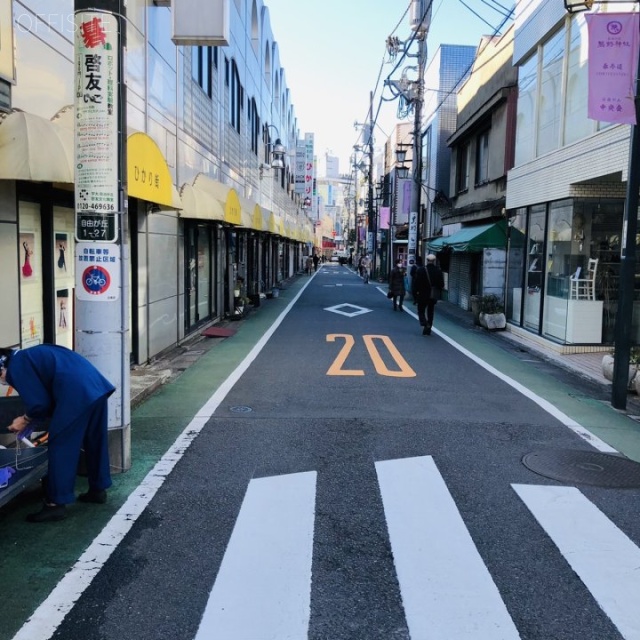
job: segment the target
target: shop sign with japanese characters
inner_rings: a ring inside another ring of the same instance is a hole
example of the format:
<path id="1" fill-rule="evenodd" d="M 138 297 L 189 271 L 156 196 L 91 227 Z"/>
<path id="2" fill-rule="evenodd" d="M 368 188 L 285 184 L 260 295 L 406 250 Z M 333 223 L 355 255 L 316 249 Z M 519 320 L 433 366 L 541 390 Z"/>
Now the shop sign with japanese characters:
<path id="1" fill-rule="evenodd" d="M 75 111 L 76 115 L 75 138 L 75 176 L 76 236 L 78 240 L 90 240 L 115 243 L 117 232 L 116 223 L 107 220 L 119 210 L 118 97 L 119 93 L 118 78 L 119 59 L 118 46 L 118 22 L 114 15 L 102 12 L 83 11 L 75 13 Z M 94 237 L 86 232 L 87 228 L 95 231 L 96 225 L 107 232 Z M 99 221 L 107 219 L 106 226 L 100 226 Z"/>
<path id="2" fill-rule="evenodd" d="M 635 95 L 635 86 L 637 74 L 639 37 L 638 27 L 639 15 L 635 13 L 602 13 L 586 15 L 589 32 L 589 73 L 588 96 L 588 117 L 599 121 L 623 124 L 636 124 Z"/>

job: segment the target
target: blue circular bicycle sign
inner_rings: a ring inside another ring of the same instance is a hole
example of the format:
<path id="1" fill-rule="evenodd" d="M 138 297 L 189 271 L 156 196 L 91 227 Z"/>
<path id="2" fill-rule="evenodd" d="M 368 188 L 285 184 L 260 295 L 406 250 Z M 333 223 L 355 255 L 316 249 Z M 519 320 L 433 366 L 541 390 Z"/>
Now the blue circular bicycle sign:
<path id="1" fill-rule="evenodd" d="M 102 267 L 97 265 L 93 265 L 84 270 L 82 277 L 82 283 L 85 290 L 92 295 L 102 295 L 108 290 L 111 283 L 111 278 L 108 271 Z"/>

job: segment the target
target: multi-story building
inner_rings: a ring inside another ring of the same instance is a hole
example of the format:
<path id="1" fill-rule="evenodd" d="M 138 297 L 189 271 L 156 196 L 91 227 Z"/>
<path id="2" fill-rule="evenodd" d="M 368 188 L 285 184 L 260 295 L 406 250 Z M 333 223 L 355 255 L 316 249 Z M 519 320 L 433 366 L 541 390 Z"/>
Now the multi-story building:
<path id="1" fill-rule="evenodd" d="M 313 240 L 313 229 L 294 192 L 293 172 L 286 153 L 284 169 L 272 169 L 269 160 L 277 138 L 288 149 L 294 149 L 299 135 L 293 102 L 266 6 L 261 0 L 229 0 L 230 24 L 228 46 L 176 46 L 173 42 L 170 3 L 147 0 L 127 1 L 126 93 L 128 213 L 123 223 L 130 259 L 128 302 L 132 362 L 144 362 L 198 330 L 203 325 L 237 312 L 239 298 L 257 303 L 263 293 L 301 268 L 303 246 Z M 76 283 L 74 176 L 74 0 L 58 0 L 45 14 L 38 0 L 1 0 L 3 43 L 15 41 L 15 47 L 2 45 L 0 60 L 2 122 L 0 128 L 0 265 L 3 275 L 0 291 L 5 306 L 0 318 L 0 344 L 26 346 L 44 341 L 74 347 L 74 291 Z"/>
<path id="2" fill-rule="evenodd" d="M 525 0 L 517 4 L 513 62 L 519 67 L 515 164 L 508 174 L 506 203 L 511 227 L 511 239 L 508 256 L 507 312 L 513 331 L 525 331 L 543 340 L 559 344 L 564 351 L 595 349 L 612 343 L 617 308 L 622 229 L 629 154 L 629 126 L 588 119 L 588 32 L 584 13 L 569 15 L 557 0 Z M 636 267 L 635 290 L 627 293 L 635 298 L 632 342 L 640 342 L 640 320 L 637 308 L 640 304 L 640 278 Z M 635 4 L 600 4 L 600 12 L 630 10 Z"/>
<path id="3" fill-rule="evenodd" d="M 440 208 L 444 235 L 428 243 L 429 249 L 438 253 L 441 265 L 448 273 L 448 300 L 469 310 L 472 295 L 496 294 L 502 299 L 504 295 L 507 241 L 506 188 L 507 171 L 513 166 L 515 138 L 515 114 L 517 98 L 517 68 L 512 64 L 514 27 L 510 26 L 503 35 L 482 38 L 470 75 L 457 92 L 457 106 L 458 112 L 456 129 L 448 142 L 451 149 L 450 204 Z"/>
<path id="4" fill-rule="evenodd" d="M 423 114 L 425 123 L 422 130 L 422 159 L 421 228 L 419 234 L 423 244 L 419 251 L 424 255 L 426 248 L 425 243 L 428 238 L 441 234 L 442 222 L 438 206 L 443 196 L 449 197 L 451 154 L 446 143 L 456 129 L 457 109 L 456 105 L 458 88 L 471 70 L 477 50 L 476 46 L 442 44 L 437 50 L 426 68 L 424 102 Z"/>

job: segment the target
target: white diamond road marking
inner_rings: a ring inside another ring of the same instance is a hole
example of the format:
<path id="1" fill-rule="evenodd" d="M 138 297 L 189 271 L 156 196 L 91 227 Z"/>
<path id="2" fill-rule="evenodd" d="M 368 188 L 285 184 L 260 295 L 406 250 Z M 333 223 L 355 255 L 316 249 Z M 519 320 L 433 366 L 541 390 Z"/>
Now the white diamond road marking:
<path id="1" fill-rule="evenodd" d="M 346 303 L 344 304 L 338 305 L 331 307 L 325 308 L 324 310 L 351 318 L 367 313 L 371 312 L 372 310 L 355 305 Z M 353 309 L 354 311 L 349 312 L 344 309 Z"/>

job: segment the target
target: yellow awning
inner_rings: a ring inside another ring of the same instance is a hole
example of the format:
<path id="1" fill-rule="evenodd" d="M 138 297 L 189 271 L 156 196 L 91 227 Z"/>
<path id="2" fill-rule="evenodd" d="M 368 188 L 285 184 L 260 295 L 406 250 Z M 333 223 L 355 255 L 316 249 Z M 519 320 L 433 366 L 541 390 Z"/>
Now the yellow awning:
<path id="1" fill-rule="evenodd" d="M 207 191 L 194 185 L 184 184 L 181 190 L 181 194 L 183 207 L 180 213 L 183 218 L 191 218 L 224 221 L 224 202 L 221 202 Z"/>
<path id="2" fill-rule="evenodd" d="M 175 188 L 168 165 L 161 151 L 153 139 L 145 133 L 135 132 L 127 136 L 127 193 L 129 197 L 134 197 L 172 209 L 181 209 L 182 205 L 179 194 Z"/>
<path id="3" fill-rule="evenodd" d="M 50 182 L 74 184 L 74 131 L 37 115 L 19 111 L 1 115 L 0 134 L 0 179 Z"/>
<path id="4" fill-rule="evenodd" d="M 241 219 L 240 226 L 250 229 L 254 229 L 253 222 L 254 224 L 254 210 L 256 205 L 251 201 L 241 196 L 238 196 L 238 200 L 240 204 Z"/>
<path id="5" fill-rule="evenodd" d="M 274 233 L 276 234 L 280 233 L 280 218 L 272 211 L 266 211 L 269 215 L 267 223 L 264 229 L 270 233 Z"/>
<path id="6" fill-rule="evenodd" d="M 261 231 L 264 229 L 263 224 L 263 219 L 262 208 L 257 203 L 254 207 L 253 213 L 252 224 L 252 228 L 256 230 Z"/>

